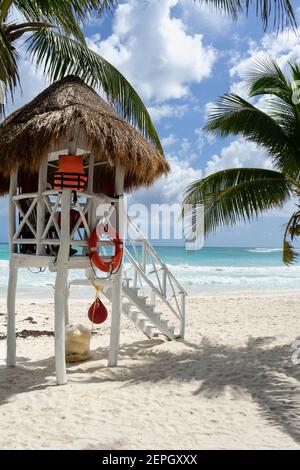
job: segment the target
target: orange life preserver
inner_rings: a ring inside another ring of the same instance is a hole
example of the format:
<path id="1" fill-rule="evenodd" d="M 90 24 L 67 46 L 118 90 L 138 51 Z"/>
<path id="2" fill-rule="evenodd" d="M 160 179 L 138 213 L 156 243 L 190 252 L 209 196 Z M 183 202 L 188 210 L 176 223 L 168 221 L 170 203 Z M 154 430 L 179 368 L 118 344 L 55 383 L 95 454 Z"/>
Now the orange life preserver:
<path id="1" fill-rule="evenodd" d="M 85 173 L 83 163 L 83 157 L 74 155 L 59 155 L 59 167 L 55 173 L 54 178 L 54 189 L 69 189 L 78 191 L 83 192 L 85 188 L 87 180 L 88 179 Z"/>
<path id="2" fill-rule="evenodd" d="M 89 253 L 92 263 L 99 269 L 104 272 L 112 272 L 116 271 L 119 267 L 122 261 L 123 255 L 123 243 L 118 234 L 112 226 L 100 224 L 92 233 L 90 237 L 88 245 L 89 247 Z M 99 239 L 105 232 L 113 242 L 115 247 L 115 253 L 109 261 L 104 261 L 100 256 L 97 249 L 97 243 Z"/>

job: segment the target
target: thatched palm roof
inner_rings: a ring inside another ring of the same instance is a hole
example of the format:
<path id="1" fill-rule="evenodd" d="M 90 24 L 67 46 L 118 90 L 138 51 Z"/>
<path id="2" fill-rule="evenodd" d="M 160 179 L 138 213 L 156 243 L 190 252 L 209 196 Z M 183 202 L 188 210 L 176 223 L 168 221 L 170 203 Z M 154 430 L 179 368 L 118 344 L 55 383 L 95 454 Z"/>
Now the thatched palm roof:
<path id="1" fill-rule="evenodd" d="M 27 173 L 37 171 L 42 161 L 47 158 L 49 152 L 59 148 L 60 143 L 69 137 L 71 129 L 79 125 L 85 135 L 86 141 L 94 155 L 96 161 L 109 161 L 109 165 L 97 167 L 96 181 L 101 176 L 112 174 L 113 169 L 118 163 L 125 168 L 125 190 L 152 184 L 160 175 L 166 174 L 169 170 L 169 166 L 163 155 L 147 141 L 130 125 L 117 115 L 115 111 L 92 89 L 77 77 L 70 76 L 53 84 L 29 103 L 9 116 L 0 126 L 0 193 L 5 193 L 8 188 L 8 177 L 17 167 Z"/>

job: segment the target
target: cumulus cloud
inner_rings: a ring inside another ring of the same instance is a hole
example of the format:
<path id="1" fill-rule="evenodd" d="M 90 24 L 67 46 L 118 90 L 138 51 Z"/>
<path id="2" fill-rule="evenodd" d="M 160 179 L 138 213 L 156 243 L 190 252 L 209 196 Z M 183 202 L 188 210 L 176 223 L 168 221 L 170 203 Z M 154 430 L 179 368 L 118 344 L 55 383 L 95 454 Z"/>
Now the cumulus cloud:
<path id="1" fill-rule="evenodd" d="M 300 55 L 300 29 L 297 34 L 290 30 L 286 30 L 278 34 L 272 33 L 266 34 L 258 41 L 249 40 L 249 42 L 247 51 L 243 54 L 235 52 L 231 58 L 231 64 L 229 72 L 230 76 L 234 81 L 230 90 L 244 97 L 247 96 L 247 91 L 243 82 L 246 73 L 253 65 L 257 59 L 262 58 L 270 57 L 277 61 L 277 62 L 282 69 L 287 71 L 289 62 L 298 62 Z"/>
<path id="2" fill-rule="evenodd" d="M 260 148 L 255 144 L 241 139 L 232 141 L 229 145 L 222 148 L 219 155 L 217 154 L 213 155 L 206 165 L 205 172 L 205 176 L 215 172 L 230 168 L 248 167 L 269 169 L 273 168 L 272 161 L 267 155 L 264 149 Z"/>
<path id="3" fill-rule="evenodd" d="M 39 93 L 43 91 L 44 88 L 50 84 L 47 80 L 43 75 L 41 68 L 37 69 L 35 64 L 22 58 L 19 62 L 19 70 L 21 81 L 21 89 L 17 88 L 14 97 L 14 101 L 9 100 L 7 104 L 8 106 L 7 112 L 9 113 L 25 104 L 35 97 Z"/>
<path id="4" fill-rule="evenodd" d="M 177 143 L 178 142 L 178 138 L 173 134 L 169 134 L 168 136 L 162 139 L 161 140 L 162 146 L 164 147 L 168 147 L 173 145 Z"/>
<path id="5" fill-rule="evenodd" d="M 199 83 L 205 78 L 210 76 L 216 57 L 216 51 L 209 45 L 203 45 L 203 34 L 190 34 L 183 20 L 172 15 L 172 9 L 178 4 L 179 0 L 152 0 L 151 2 L 143 0 L 128 0 L 127 2 L 118 6 L 114 17 L 112 34 L 104 40 L 98 34 L 88 39 L 89 45 L 117 67 L 131 82 L 145 100 L 163 101 L 171 99 L 180 99 L 190 94 L 189 85 L 193 83 Z"/>
<path id="6" fill-rule="evenodd" d="M 202 177 L 202 170 L 193 168 L 188 162 L 181 159 L 176 155 L 172 155 L 167 157 L 171 167 L 171 172 L 165 177 L 160 178 L 153 186 L 148 189 L 141 190 L 134 194 L 131 198 L 132 201 L 145 204 L 181 203 L 183 198 L 183 194 L 187 186 L 192 182 Z"/>
<path id="7" fill-rule="evenodd" d="M 179 0 L 179 5 L 182 16 L 185 21 L 189 22 L 190 26 L 196 29 L 199 29 L 199 26 L 204 30 L 214 34 L 223 35 L 228 34 L 233 22 L 229 16 L 221 11 L 216 9 L 212 4 L 208 4 L 204 2 L 191 2 L 191 0 Z M 239 22 L 243 21 L 243 17 L 239 17 Z"/>
<path id="8" fill-rule="evenodd" d="M 188 110 L 188 105 L 186 104 L 157 104 L 154 106 L 150 106 L 149 105 L 148 110 L 153 121 L 157 123 L 163 119 L 164 118 L 182 118 L 184 115 Z"/>

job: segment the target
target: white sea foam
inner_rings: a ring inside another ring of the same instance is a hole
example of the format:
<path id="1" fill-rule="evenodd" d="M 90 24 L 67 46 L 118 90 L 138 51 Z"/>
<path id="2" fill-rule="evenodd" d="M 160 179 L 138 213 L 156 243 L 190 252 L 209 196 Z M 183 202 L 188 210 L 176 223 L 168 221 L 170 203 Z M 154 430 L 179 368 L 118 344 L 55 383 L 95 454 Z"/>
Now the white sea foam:
<path id="1" fill-rule="evenodd" d="M 280 252 L 284 250 L 281 248 L 254 248 L 252 249 L 247 249 L 248 252 L 257 253 L 269 253 Z"/>
<path id="2" fill-rule="evenodd" d="M 278 290 L 282 289 L 289 290 L 298 289 L 300 284 L 300 266 L 255 266 L 251 267 L 241 266 L 202 266 L 183 263 L 178 265 L 172 264 L 167 265 L 180 283 L 194 291 L 202 292 L 208 290 L 212 291 L 217 290 L 225 291 L 248 290 Z M 18 279 L 18 286 L 28 292 L 32 290 L 33 285 L 35 289 L 44 288 L 51 289 L 55 282 L 55 274 L 48 271 L 43 273 L 39 273 L 35 270 L 20 269 Z M 2 293 L 7 286 L 8 278 L 8 261 L 0 261 L 0 286 Z M 70 279 L 80 278 L 84 278 L 84 274 L 82 270 L 75 270 L 70 273 Z M 128 277 L 132 277 L 131 269 L 129 265 L 125 265 Z M 149 267 L 149 271 L 154 267 Z M 83 288 L 77 291 L 83 291 Z"/>

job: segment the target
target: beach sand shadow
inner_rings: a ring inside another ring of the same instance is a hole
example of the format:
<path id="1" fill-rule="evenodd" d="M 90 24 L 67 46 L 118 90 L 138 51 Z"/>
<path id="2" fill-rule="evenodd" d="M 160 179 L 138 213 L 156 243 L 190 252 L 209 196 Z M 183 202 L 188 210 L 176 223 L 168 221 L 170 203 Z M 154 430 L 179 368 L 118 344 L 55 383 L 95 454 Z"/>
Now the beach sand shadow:
<path id="1" fill-rule="evenodd" d="M 195 384 L 194 396 L 203 395 L 209 398 L 219 397 L 229 388 L 238 399 L 241 394 L 248 393 L 257 404 L 264 419 L 282 430 L 300 444 L 300 367 L 291 365 L 291 346 L 272 346 L 273 338 L 265 337 L 263 338 L 250 338 L 244 347 L 232 347 L 221 344 L 213 344 L 204 338 L 200 345 L 185 343 L 185 350 L 175 353 L 161 346 L 166 342 L 159 339 L 141 341 L 122 345 L 120 352 L 120 367 L 111 369 L 105 368 L 106 362 L 99 366 L 99 362 L 107 358 L 107 348 L 98 348 L 91 362 L 80 365 L 68 365 L 69 380 L 74 382 L 99 384 L 110 381 L 117 382 L 120 387 L 147 382 L 162 383 L 167 379 L 180 383 L 190 382 Z M 2 377 L 0 391 L 0 404 L 5 402 L 17 393 L 23 393 L 55 386 L 53 379 L 55 372 L 53 357 L 42 361 L 30 362 L 22 366 L 15 369 L 1 369 L 0 373 Z M 18 360 L 28 360 L 26 357 Z"/>

